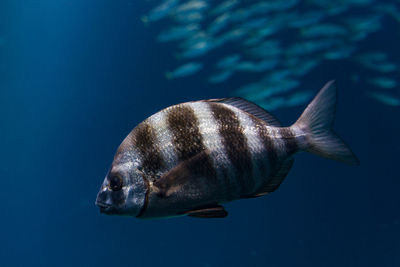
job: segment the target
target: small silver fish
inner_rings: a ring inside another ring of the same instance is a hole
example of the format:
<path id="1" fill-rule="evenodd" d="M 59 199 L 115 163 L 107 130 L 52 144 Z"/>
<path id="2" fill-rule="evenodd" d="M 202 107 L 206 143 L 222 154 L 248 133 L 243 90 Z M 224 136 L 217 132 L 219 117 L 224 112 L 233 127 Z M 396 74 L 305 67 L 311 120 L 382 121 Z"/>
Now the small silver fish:
<path id="1" fill-rule="evenodd" d="M 197 72 L 201 70 L 203 68 L 203 64 L 198 62 L 190 62 L 176 68 L 176 69 L 170 72 L 167 72 L 165 75 L 167 79 L 171 79 L 180 78 L 192 75 Z"/>
<path id="2" fill-rule="evenodd" d="M 215 74 L 210 77 L 209 76 L 208 82 L 213 83 L 221 83 L 229 79 L 234 73 L 234 71 L 230 70 L 226 70 L 222 72 L 220 72 Z"/>
<path id="3" fill-rule="evenodd" d="M 156 7 L 151 11 L 150 12 L 148 16 L 143 16 L 141 19 L 145 24 L 156 21 L 162 19 L 170 14 L 179 2 L 179 0 L 164 0 L 160 5 Z"/>
<path id="4" fill-rule="evenodd" d="M 296 122 L 291 127 L 284 127 L 270 114 L 258 106 L 241 98 L 212 99 L 185 103 L 169 107 L 153 115 L 141 123 L 127 136 L 118 149 L 108 173 L 97 196 L 96 203 L 102 213 L 147 218 L 179 216 L 184 215 L 202 218 L 220 218 L 228 215 L 222 204 L 233 200 L 263 196 L 277 189 L 287 175 L 293 163 L 293 155 L 300 151 L 307 151 L 323 157 L 351 164 L 358 164 L 357 158 L 336 134 L 331 131 L 336 103 L 336 86 L 333 80 L 325 85 Z"/>

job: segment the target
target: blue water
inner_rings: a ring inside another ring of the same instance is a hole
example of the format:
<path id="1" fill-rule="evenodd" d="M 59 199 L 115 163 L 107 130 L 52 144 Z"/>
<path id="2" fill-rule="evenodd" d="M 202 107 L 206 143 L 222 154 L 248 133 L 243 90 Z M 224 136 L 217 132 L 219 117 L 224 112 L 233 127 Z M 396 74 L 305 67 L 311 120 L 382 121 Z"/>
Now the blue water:
<path id="1" fill-rule="evenodd" d="M 185 217 L 159 220 L 141 220 L 133 218 L 101 215 L 94 203 L 97 192 L 111 163 L 116 148 L 133 127 L 152 114 L 170 105 L 186 101 L 228 96 L 235 84 L 210 85 L 199 75 L 177 81 L 164 80 L 165 69 L 174 67 L 173 45 L 160 44 L 155 41 L 158 26 L 146 27 L 139 19 L 149 8 L 138 1 L 9 0 L 0 2 L 0 201 L 1 205 L 0 230 L 0 266 L 197 266 L 201 267 L 232 266 L 400 266 L 400 181 L 398 170 L 400 108 L 383 105 L 363 95 L 365 84 L 353 84 L 347 74 L 356 67 L 344 60 L 324 63 L 305 77 L 305 87 L 316 91 L 329 79 L 338 79 L 339 97 L 335 128 L 362 161 L 359 167 L 349 166 L 304 153 L 296 155 L 296 162 L 288 177 L 277 191 L 263 198 L 236 201 L 225 205 L 230 215 L 225 219 L 205 220 Z M 391 20 L 384 20 L 384 27 L 360 44 L 366 48 L 386 50 L 391 56 L 393 62 L 400 63 L 399 41 L 400 37 L 399 24 Z M 295 121 L 305 106 L 280 109 L 273 113 L 287 126 Z"/>

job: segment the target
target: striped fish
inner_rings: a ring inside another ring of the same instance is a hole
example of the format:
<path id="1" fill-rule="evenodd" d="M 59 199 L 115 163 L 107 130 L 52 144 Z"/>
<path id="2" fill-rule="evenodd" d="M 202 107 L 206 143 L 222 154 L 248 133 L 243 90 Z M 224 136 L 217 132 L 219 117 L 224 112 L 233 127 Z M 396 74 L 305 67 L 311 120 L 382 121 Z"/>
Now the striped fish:
<path id="1" fill-rule="evenodd" d="M 300 151 L 307 151 L 323 157 L 351 164 L 358 164 L 357 158 L 336 134 L 331 131 L 336 103 L 336 85 L 333 80 L 325 85 L 296 122 L 291 127 L 284 127 L 270 114 L 258 106 L 241 98 L 215 99 L 184 103 L 169 107 L 153 115 L 138 125 L 125 139 L 117 150 L 111 168 L 106 177 L 97 196 L 96 203 L 102 213 L 132 216 L 142 218 L 166 217 L 184 215 L 205 218 L 216 218 L 228 216 L 222 204 L 233 200 L 263 196 L 277 189 L 289 172 L 293 164 L 293 155 Z"/>

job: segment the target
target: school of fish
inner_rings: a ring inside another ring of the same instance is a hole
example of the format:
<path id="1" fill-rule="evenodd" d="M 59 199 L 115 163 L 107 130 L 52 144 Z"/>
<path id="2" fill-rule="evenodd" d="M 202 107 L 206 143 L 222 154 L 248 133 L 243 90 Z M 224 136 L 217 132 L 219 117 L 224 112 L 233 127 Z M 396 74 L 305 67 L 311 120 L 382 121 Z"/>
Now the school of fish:
<path id="1" fill-rule="evenodd" d="M 283 127 L 275 117 L 255 104 L 241 98 L 214 99 L 184 103 L 169 107 L 151 116 L 135 127 L 119 146 L 109 171 L 97 195 L 96 204 L 102 213 L 114 215 L 122 215 L 140 218 L 154 218 L 180 216 L 186 215 L 199 218 L 222 218 L 228 215 L 222 204 L 238 199 L 260 197 L 276 190 L 285 178 L 293 165 L 293 155 L 298 152 L 305 151 L 327 158 L 350 164 L 358 164 L 357 158 L 344 143 L 332 130 L 336 106 L 337 91 L 335 81 L 330 81 L 324 86 L 295 123 L 289 127 Z"/>
<path id="2" fill-rule="evenodd" d="M 369 87 L 366 95 L 384 104 L 392 106 L 400 106 L 400 100 L 398 66 L 386 53 L 374 50 L 364 50 L 362 44 L 370 35 L 379 31 L 385 23 L 390 22 L 400 26 L 400 8 L 398 0 L 310 0 L 306 1 L 294 0 L 226 0 L 222 1 L 200 0 L 160 0 L 149 2 L 149 12 L 141 18 L 144 23 L 149 24 L 163 22 L 162 30 L 157 37 L 158 42 L 175 42 L 177 59 L 166 74 L 167 79 L 181 78 L 201 73 L 209 83 L 218 84 L 236 77 L 235 84 L 238 88 L 232 88 L 232 95 L 239 96 L 254 102 L 269 110 L 302 104 L 309 100 L 313 93 L 309 91 L 299 91 L 303 77 L 325 62 L 336 60 L 346 60 L 346 64 L 353 64 L 369 73 L 367 77 L 359 77 L 355 72 L 351 80 L 358 83 L 358 87 Z M 237 77 L 251 77 L 251 83 L 241 83 Z"/>

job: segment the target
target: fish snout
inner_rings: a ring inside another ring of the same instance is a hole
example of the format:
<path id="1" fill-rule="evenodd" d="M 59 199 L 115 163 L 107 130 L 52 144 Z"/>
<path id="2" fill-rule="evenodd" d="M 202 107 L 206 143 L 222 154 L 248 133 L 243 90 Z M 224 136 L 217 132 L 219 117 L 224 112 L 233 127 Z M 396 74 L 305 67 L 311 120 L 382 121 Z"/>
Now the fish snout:
<path id="1" fill-rule="evenodd" d="M 111 205 L 96 201 L 95 203 L 97 207 L 98 206 L 99 208 L 101 213 L 108 213 L 112 208 L 112 206 Z"/>
<path id="2" fill-rule="evenodd" d="M 108 197 L 106 196 L 108 195 L 106 191 L 102 189 L 98 194 L 95 203 L 95 205 L 99 207 L 101 213 L 107 213 L 112 209 L 112 205 L 110 202 Z"/>

